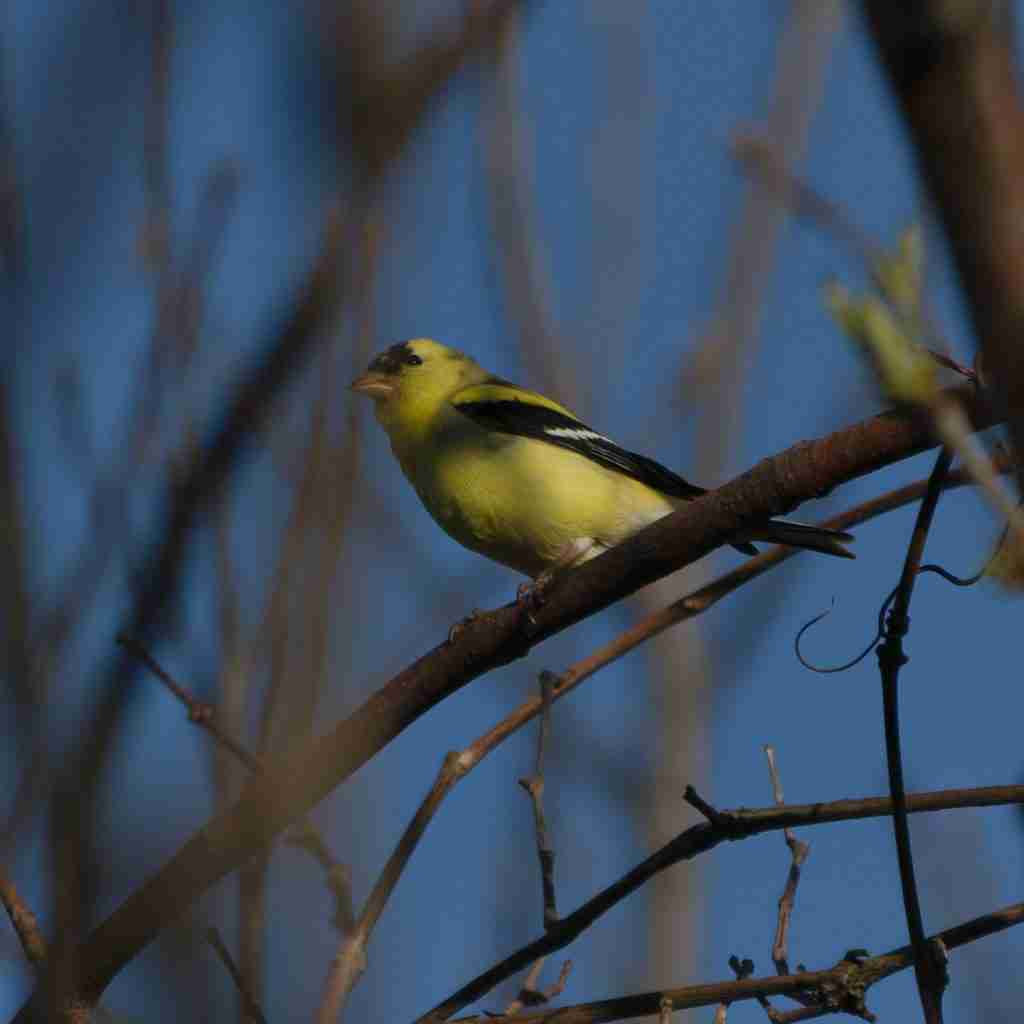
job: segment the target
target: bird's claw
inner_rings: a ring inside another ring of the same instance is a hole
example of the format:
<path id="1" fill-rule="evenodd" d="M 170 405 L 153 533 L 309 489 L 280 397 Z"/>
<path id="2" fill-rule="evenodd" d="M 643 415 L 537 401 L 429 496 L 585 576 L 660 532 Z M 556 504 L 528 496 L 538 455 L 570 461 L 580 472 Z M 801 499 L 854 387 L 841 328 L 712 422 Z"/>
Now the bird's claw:
<path id="1" fill-rule="evenodd" d="M 539 628 L 534 613 L 545 604 L 546 592 L 553 578 L 552 574 L 545 572 L 536 577 L 533 581 L 521 584 L 517 589 L 516 605 L 524 616 L 528 627 L 531 632 Z"/>

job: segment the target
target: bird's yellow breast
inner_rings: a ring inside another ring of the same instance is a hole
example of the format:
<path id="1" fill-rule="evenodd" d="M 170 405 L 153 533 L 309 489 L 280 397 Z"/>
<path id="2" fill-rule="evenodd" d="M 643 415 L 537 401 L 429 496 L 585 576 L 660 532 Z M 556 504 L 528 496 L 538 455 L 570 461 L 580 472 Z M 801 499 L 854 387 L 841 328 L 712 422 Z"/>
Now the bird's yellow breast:
<path id="1" fill-rule="evenodd" d="M 673 510 L 674 501 L 631 478 L 605 468 L 576 453 L 544 441 L 486 431 L 455 410 L 433 431 L 427 459 L 421 447 L 403 452 L 397 445 L 394 452 L 427 509 L 442 528 L 463 545 L 533 577 L 556 562 L 570 545 L 582 538 L 593 539 L 595 555 Z"/>

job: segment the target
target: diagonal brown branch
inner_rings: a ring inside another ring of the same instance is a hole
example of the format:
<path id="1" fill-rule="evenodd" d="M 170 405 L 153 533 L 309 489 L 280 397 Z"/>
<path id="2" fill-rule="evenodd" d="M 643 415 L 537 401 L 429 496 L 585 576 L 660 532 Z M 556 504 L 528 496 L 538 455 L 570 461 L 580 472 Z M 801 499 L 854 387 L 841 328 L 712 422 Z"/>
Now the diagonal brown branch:
<path id="1" fill-rule="evenodd" d="M 934 446 L 927 420 L 910 411 L 890 411 L 767 459 L 738 479 L 694 501 L 614 549 L 554 582 L 543 605 L 533 614 L 537 627 L 525 635 L 521 613 L 515 603 L 470 621 L 454 642 L 440 645 L 395 677 L 325 736 L 290 754 L 272 768 L 273 780 L 255 779 L 235 804 L 208 822 L 172 859 L 92 933 L 82 950 L 80 975 L 85 1001 L 96 1000 L 117 971 L 194 899 L 315 804 L 426 711 L 486 671 L 525 655 L 530 647 L 645 585 L 703 556 L 751 523 L 782 513 L 845 482 Z M 992 424 L 991 416 L 975 393 L 963 389 L 953 392 L 978 429 Z"/>
<path id="2" fill-rule="evenodd" d="M 541 697 L 529 699 L 464 750 L 447 755 L 433 785 L 385 865 L 355 926 L 346 930 L 346 936 L 331 966 L 322 1004 L 322 1020 L 332 1022 L 366 967 L 366 945 L 395 887 L 426 828 L 454 786 L 511 735 L 542 712 L 545 701 Z M 786 548 L 776 548 L 751 559 L 688 596 L 642 620 L 608 644 L 568 668 L 557 677 L 551 689 L 551 701 L 561 699 L 600 670 L 675 623 L 697 616 L 738 587 L 799 552 Z M 928 482 L 921 480 L 859 505 L 827 521 L 825 525 L 844 530 L 921 498 Z M 969 473 L 959 469 L 947 476 L 946 488 L 958 487 L 972 482 Z M 1008 469 L 1008 459 L 997 462 L 999 472 Z"/>

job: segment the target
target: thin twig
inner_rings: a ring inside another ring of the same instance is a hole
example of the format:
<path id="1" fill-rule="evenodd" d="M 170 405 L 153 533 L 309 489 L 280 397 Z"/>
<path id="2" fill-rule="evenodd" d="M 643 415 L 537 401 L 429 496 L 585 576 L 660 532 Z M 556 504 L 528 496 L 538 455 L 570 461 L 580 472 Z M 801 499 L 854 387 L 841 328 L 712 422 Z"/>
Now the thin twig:
<path id="1" fill-rule="evenodd" d="M 779 901 L 779 911 L 777 927 L 771 955 L 780 976 L 790 975 L 786 946 L 788 927 L 800 874 L 800 869 L 810 850 L 809 844 L 796 839 L 792 829 L 788 827 L 783 830 L 785 840 L 791 852 L 792 860 L 784 892 Z M 780 777 L 776 766 L 774 749 L 768 744 L 764 748 L 767 760 L 776 807 L 784 807 L 784 797 Z M 793 1012 L 800 1014 L 807 1012 L 804 1008 L 791 1012 L 778 1011 L 771 1003 L 765 994 L 756 997 L 772 1024 L 788 1020 Z M 754 962 L 748 958 L 741 961 L 737 956 L 730 956 L 729 965 L 739 981 L 750 976 L 754 973 Z M 727 1004 L 723 1002 L 716 1011 L 716 1020 L 725 1020 Z M 813 998 L 801 993 L 789 993 L 790 997 L 806 1003 Z M 820 1008 L 814 1003 L 815 1016 Z M 805 969 L 801 966 L 797 969 L 801 972 Z"/>
<path id="2" fill-rule="evenodd" d="M 259 1004 L 253 996 L 246 985 L 239 969 L 216 928 L 210 926 L 205 933 L 207 941 L 217 954 L 226 969 L 232 978 L 242 1000 L 246 1013 L 259 1024 L 267 1024 L 267 1020 Z"/>
<path id="3" fill-rule="evenodd" d="M 893 803 L 893 822 L 906 918 L 914 954 L 915 974 L 926 1021 L 930 1024 L 942 1024 L 941 1000 L 944 984 L 926 939 L 914 873 L 903 776 L 900 739 L 898 685 L 900 668 L 908 659 L 903 650 L 903 638 L 909 630 L 909 607 L 930 526 L 952 459 L 952 450 L 944 446 L 938 455 L 917 517 L 894 601 L 886 620 L 885 635 L 877 650 L 882 686 L 886 749 L 890 790 Z"/>
<path id="4" fill-rule="evenodd" d="M 513 715 L 499 723 L 463 750 L 448 752 L 433 783 L 385 864 L 356 922 L 344 939 L 331 963 L 318 1011 L 317 1024 L 332 1024 L 366 968 L 366 947 L 378 921 L 420 840 L 441 804 L 458 781 L 471 771 L 494 749 L 535 715 Z M 548 704 L 555 697 L 556 687 L 547 673 L 542 679 L 542 696 L 536 699 L 538 711 L 542 709 L 547 691 Z M 538 765 L 542 767 L 544 733 L 543 728 L 538 748 Z"/>
<path id="5" fill-rule="evenodd" d="M 791 862 L 784 891 L 778 903 L 778 919 L 771 955 L 778 974 L 784 975 L 789 973 L 787 941 L 789 927 L 802 867 L 810 852 L 810 845 L 796 838 L 792 829 L 786 828 L 783 835 L 791 854 Z M 775 802 L 780 807 L 784 805 L 784 795 L 775 759 L 775 750 L 767 744 L 764 749 L 768 764 Z"/>
<path id="6" fill-rule="evenodd" d="M 534 815 L 537 852 L 541 870 L 543 919 L 545 930 L 557 925 L 558 917 L 553 876 L 555 854 L 549 838 L 543 804 L 545 783 L 544 774 L 544 763 L 550 728 L 552 687 L 557 678 L 547 670 L 540 672 L 541 710 L 534 774 L 519 779 L 519 784 L 530 797 Z M 532 966 L 517 997 L 505 1011 L 506 1015 L 519 1012 L 524 1006 L 547 1001 L 552 997 L 538 987 L 537 982 L 546 959 L 542 956 Z M 565 980 L 561 977 L 551 988 L 553 993 L 561 993 Z M 567 977 L 570 961 L 566 961 L 561 973 Z"/>
<path id="7" fill-rule="evenodd" d="M 559 1024 L 595 1024 L 657 1014 L 664 1000 L 671 1000 L 674 1011 L 775 995 L 793 996 L 818 991 L 823 1007 L 795 1011 L 784 1020 L 805 1020 L 828 1013 L 848 1013 L 869 1021 L 875 1020 L 864 1002 L 867 991 L 880 981 L 913 966 L 913 952 L 907 945 L 881 955 L 869 958 L 849 955 L 827 970 L 704 984 L 644 993 L 561 1008 L 554 1011 L 519 1015 L 517 1024 L 540 1024 L 547 1021 Z M 1024 903 L 1017 903 L 960 924 L 934 936 L 930 941 L 948 951 L 1024 923 Z M 488 1017 L 475 1016 L 458 1019 L 460 1024 L 486 1024 Z"/>
<path id="8" fill-rule="evenodd" d="M 408 862 L 441 803 L 458 780 L 474 766 L 469 750 L 461 752 L 448 752 L 432 786 L 403 833 L 380 873 L 354 926 L 345 937 L 332 960 L 317 1015 L 317 1024 L 333 1024 L 352 990 L 366 969 L 366 950 L 369 939 Z"/>
<path id="9" fill-rule="evenodd" d="M 537 992 L 537 982 L 547 957 L 542 957 L 533 964 L 527 974 L 519 993 L 506 1007 L 503 1016 L 510 1016 L 520 1012 L 528 1003 L 530 999 L 529 993 Z"/>
<path id="10" fill-rule="evenodd" d="M 41 932 L 35 915 L 21 896 L 13 881 L 8 877 L 5 871 L 0 870 L 0 900 L 3 904 L 21 944 L 27 960 L 37 970 L 43 965 L 47 956 L 47 943 Z"/>
<path id="11" fill-rule="evenodd" d="M 503 1016 L 510 1016 L 521 1012 L 525 1007 L 543 1005 L 560 995 L 564 989 L 572 968 L 572 960 L 563 961 L 557 980 L 544 989 L 538 987 L 537 982 L 547 957 L 542 957 L 536 961 L 530 969 L 518 994 L 506 1007 Z"/>
<path id="12" fill-rule="evenodd" d="M 684 800 L 701 813 L 713 826 L 721 827 L 726 819 L 725 815 L 703 799 L 692 785 L 687 785 L 684 792 Z"/>
<path id="13" fill-rule="evenodd" d="M 418 1020 L 416 1024 L 438 1024 L 485 995 L 501 982 L 525 969 L 535 960 L 567 945 L 609 910 L 641 887 L 654 876 L 674 865 L 707 852 L 727 840 L 740 840 L 759 833 L 834 821 L 891 815 L 893 804 L 887 797 L 816 804 L 715 812 L 717 823 L 703 823 L 685 830 L 623 876 L 559 921 L 557 926 L 476 977 Z M 1024 802 L 1024 786 L 1009 786 L 990 790 L 960 790 L 947 793 L 907 795 L 907 808 L 910 813 L 958 807 Z M 794 990 L 788 985 L 773 991 L 780 993 Z M 640 1012 L 645 1014 L 657 1012 L 657 1001 L 652 1008 Z M 718 1003 L 723 997 L 718 995 L 711 1003 Z"/>

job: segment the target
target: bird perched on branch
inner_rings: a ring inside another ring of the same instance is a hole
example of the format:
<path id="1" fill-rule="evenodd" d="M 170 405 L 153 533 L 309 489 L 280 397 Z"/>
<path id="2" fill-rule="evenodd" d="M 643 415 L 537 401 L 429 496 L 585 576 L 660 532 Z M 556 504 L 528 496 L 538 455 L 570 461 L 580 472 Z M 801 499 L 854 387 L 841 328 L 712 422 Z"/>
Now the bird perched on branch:
<path id="1" fill-rule="evenodd" d="M 548 579 L 552 574 L 595 557 L 705 492 L 648 457 L 625 450 L 589 427 L 553 400 L 492 375 L 463 353 L 425 338 L 394 345 L 379 355 L 350 388 L 373 399 L 377 418 L 389 436 L 393 452 L 427 510 L 447 533 L 466 547 L 533 578 Z M 767 541 L 848 558 L 855 557 L 842 543 L 853 539 L 850 534 L 775 518 L 745 531 L 732 545 L 745 554 L 757 554 L 751 540 Z"/>

